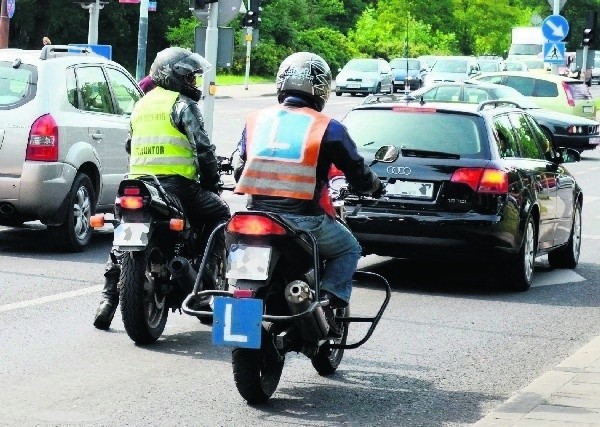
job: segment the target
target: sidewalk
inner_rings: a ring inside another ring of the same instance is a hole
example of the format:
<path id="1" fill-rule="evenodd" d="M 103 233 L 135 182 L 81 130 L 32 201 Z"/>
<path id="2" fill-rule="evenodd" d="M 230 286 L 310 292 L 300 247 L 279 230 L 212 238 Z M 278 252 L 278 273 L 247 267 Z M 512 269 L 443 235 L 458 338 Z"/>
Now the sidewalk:
<path id="1" fill-rule="evenodd" d="M 516 393 L 504 403 L 483 419 L 474 424 L 474 427 L 591 427 L 600 427 L 600 335 L 572 355 Z M 276 95 L 275 83 L 270 84 L 249 84 L 248 90 L 242 85 L 217 86 L 216 98 L 237 98 Z"/>
<path id="2" fill-rule="evenodd" d="M 570 426 L 575 427 L 600 426 L 600 335 L 558 365 L 535 380 L 510 398 L 493 412 L 475 424 L 474 427 L 508 426 L 523 427 L 566 427 Z"/>

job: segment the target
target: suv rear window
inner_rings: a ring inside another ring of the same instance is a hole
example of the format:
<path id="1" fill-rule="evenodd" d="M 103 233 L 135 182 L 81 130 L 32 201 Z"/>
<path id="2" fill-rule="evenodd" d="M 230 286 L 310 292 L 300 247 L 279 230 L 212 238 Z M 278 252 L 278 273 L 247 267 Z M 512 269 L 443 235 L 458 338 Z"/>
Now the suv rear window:
<path id="1" fill-rule="evenodd" d="M 5 62 L 0 62 L 0 109 L 11 109 L 22 105 L 28 102 L 35 97 L 36 91 L 37 73 L 35 67 L 26 65 L 22 65 L 15 67 L 13 63 Z"/>
<path id="2" fill-rule="evenodd" d="M 592 96 L 587 85 L 582 81 L 580 82 L 570 82 L 566 83 L 572 95 L 573 99 L 577 99 L 584 100 L 592 99 Z"/>
<path id="3" fill-rule="evenodd" d="M 479 127 L 483 125 L 483 118 L 473 115 L 459 114 L 440 112 L 418 112 L 396 111 L 385 109 L 358 109 L 348 113 L 343 122 L 361 152 L 376 152 L 382 145 L 391 145 L 399 147 L 458 154 L 464 158 L 484 158 L 482 131 Z"/>

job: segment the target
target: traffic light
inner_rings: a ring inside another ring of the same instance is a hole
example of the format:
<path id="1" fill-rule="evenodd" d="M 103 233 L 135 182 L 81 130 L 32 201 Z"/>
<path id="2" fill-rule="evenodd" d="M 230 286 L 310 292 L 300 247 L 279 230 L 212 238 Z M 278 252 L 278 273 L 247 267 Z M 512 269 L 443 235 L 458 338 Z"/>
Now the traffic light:
<path id="1" fill-rule="evenodd" d="M 249 8 L 243 18 L 243 26 L 246 27 L 258 28 L 258 26 L 261 20 L 260 13 L 263 10 L 260 6 L 262 0 L 249 0 Z"/>
<path id="2" fill-rule="evenodd" d="M 595 45 L 596 34 L 597 28 L 596 21 L 597 23 L 597 12 L 588 12 L 586 19 L 586 23 L 583 31 L 582 40 L 582 45 L 587 46 L 591 48 Z"/>

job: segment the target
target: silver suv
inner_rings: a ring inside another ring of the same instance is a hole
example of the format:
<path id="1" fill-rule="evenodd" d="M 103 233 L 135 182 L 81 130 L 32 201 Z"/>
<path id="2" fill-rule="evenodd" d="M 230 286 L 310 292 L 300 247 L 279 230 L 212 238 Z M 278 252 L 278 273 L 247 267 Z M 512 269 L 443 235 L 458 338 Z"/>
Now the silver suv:
<path id="1" fill-rule="evenodd" d="M 142 96 L 142 92 L 129 72 L 118 64 L 86 49 L 67 46 L 49 45 L 40 50 L 0 49 L 0 225 L 20 225 L 24 222 L 38 220 L 47 226 L 52 240 L 67 250 L 80 251 L 89 243 L 92 233 L 89 223 L 90 216 L 96 212 L 112 210 L 118 185 L 129 166 L 124 146 L 128 137 L 130 116 L 136 101 Z"/>

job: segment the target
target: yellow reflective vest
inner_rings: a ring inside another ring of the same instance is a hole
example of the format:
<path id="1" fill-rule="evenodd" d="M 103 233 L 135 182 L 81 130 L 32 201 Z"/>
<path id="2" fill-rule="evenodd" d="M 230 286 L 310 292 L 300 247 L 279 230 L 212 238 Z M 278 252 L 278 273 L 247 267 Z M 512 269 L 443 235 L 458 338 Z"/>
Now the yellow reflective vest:
<path id="1" fill-rule="evenodd" d="M 132 137 L 131 142 L 130 165 L 130 174 L 152 174 L 157 176 L 172 175 L 179 175 L 194 180 L 198 179 L 197 159 L 192 146 L 186 135 L 182 133 L 171 123 L 170 114 L 179 93 L 158 87 L 149 92 L 138 101 L 131 116 Z"/>

